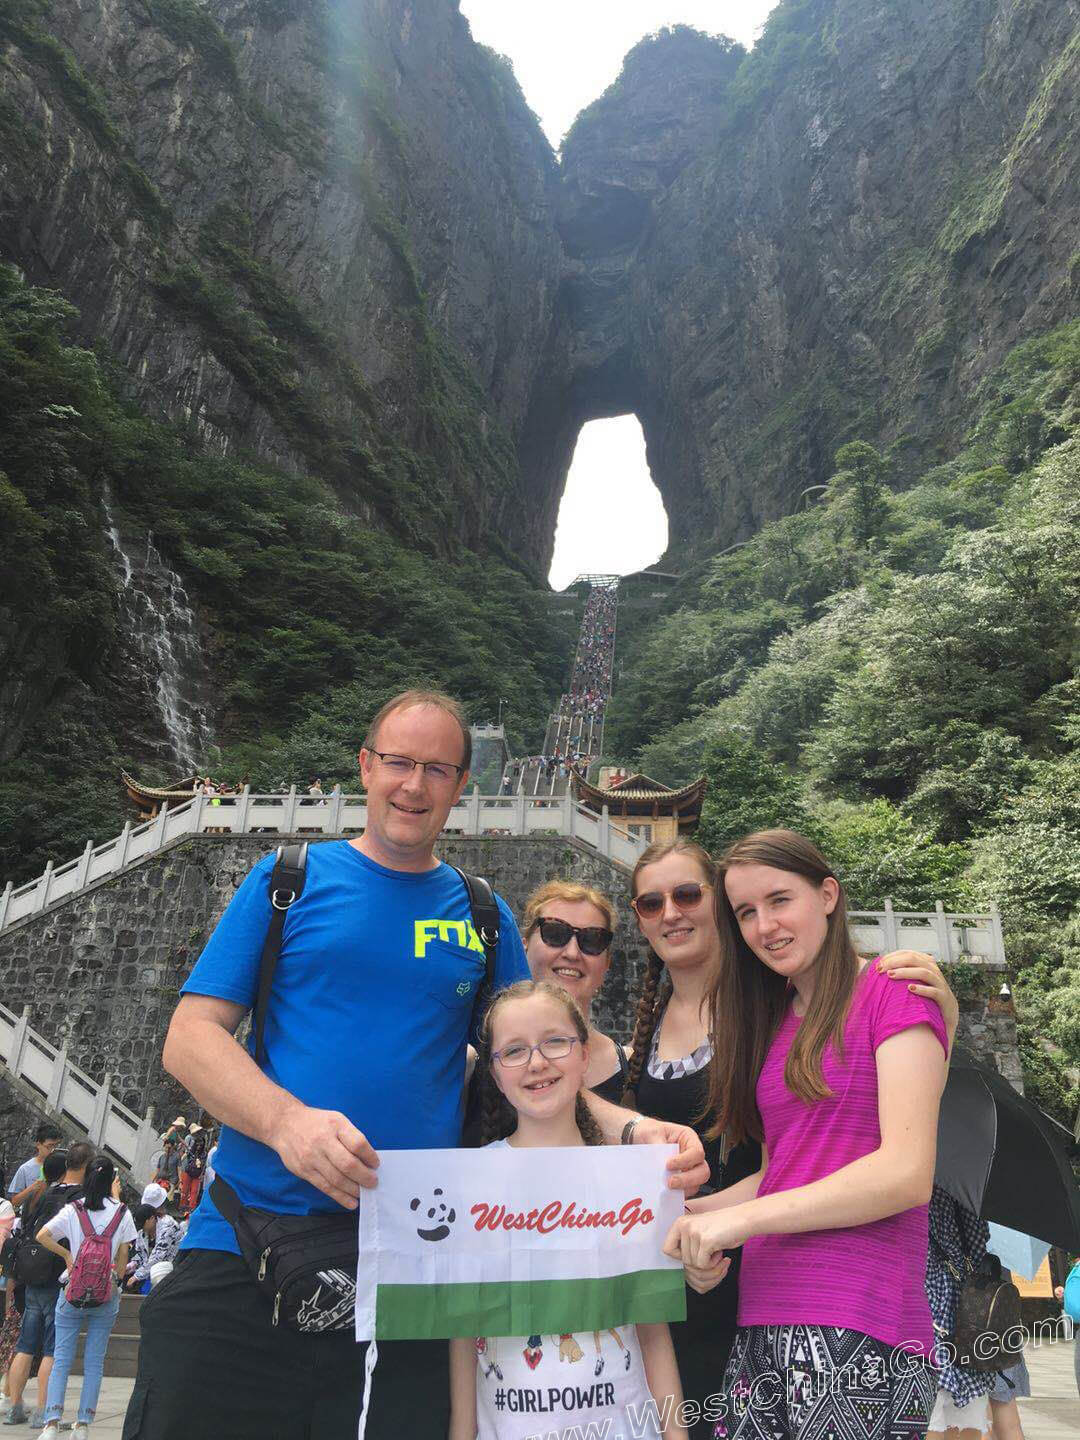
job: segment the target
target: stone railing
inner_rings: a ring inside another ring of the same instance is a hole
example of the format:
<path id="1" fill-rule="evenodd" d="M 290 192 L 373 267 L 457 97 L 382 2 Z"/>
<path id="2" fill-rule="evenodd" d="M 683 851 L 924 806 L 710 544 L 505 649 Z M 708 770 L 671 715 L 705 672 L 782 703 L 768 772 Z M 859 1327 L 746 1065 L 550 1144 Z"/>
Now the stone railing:
<path id="1" fill-rule="evenodd" d="M 0 931 L 26 918 L 184 837 L 193 834 L 229 834 L 342 836 L 360 833 L 366 824 L 366 795 L 335 792 L 315 797 L 294 788 L 276 796 L 245 792 L 229 797 L 198 796 L 138 826 L 125 825 L 121 835 L 98 847 L 88 844 L 80 857 L 56 868 L 49 863 L 42 875 L 20 887 L 7 886 L 0 896 Z M 610 820 L 606 807 L 600 816 L 580 804 L 571 794 L 549 797 L 520 794 L 484 798 L 477 790 L 451 810 L 444 834 L 477 837 L 559 836 L 576 839 L 630 869 L 645 845 Z M 968 959 L 1005 966 L 1000 918 L 996 912 L 952 914 L 939 904 L 934 912 L 896 911 L 888 901 L 881 912 L 850 912 L 850 923 L 860 953 L 883 953 L 900 948 L 924 951 L 945 962 Z"/>
<path id="2" fill-rule="evenodd" d="M 286 793 L 271 795 L 243 792 L 230 797 L 197 796 L 139 825 L 126 825 L 120 835 L 98 847 L 88 842 L 81 856 L 57 867 L 50 861 L 42 875 L 16 889 L 10 882 L 0 895 L 0 930 L 28 917 L 192 833 L 337 836 L 361 833 L 366 823 L 366 795 L 335 792 L 314 797 L 293 787 Z M 601 854 L 631 868 L 644 845 L 611 823 L 606 810 L 599 816 L 569 796 L 549 797 L 524 795 L 485 797 L 475 791 L 451 810 L 444 833 L 469 836 L 556 835 L 580 840 Z"/>
<path id="3" fill-rule="evenodd" d="M 885 954 L 898 949 L 908 949 L 929 953 L 944 964 L 964 960 L 1005 968 L 1005 954 L 1000 917 L 996 909 L 991 907 L 988 913 L 947 913 L 939 901 L 934 912 L 896 911 L 888 900 L 883 911 L 849 911 L 849 924 L 858 952 L 865 955 Z"/>
<path id="4" fill-rule="evenodd" d="M 130 1173 L 133 1183 L 142 1186 L 150 1179 L 154 1154 L 159 1147 L 152 1108 L 141 1117 L 112 1096 L 108 1075 L 99 1083 L 68 1060 L 65 1049 L 55 1047 L 29 1027 L 29 1006 L 19 1016 L 0 1003 L 0 1058 L 12 1076 L 35 1092 L 47 1110 L 72 1122 L 99 1151 L 105 1151 Z"/>

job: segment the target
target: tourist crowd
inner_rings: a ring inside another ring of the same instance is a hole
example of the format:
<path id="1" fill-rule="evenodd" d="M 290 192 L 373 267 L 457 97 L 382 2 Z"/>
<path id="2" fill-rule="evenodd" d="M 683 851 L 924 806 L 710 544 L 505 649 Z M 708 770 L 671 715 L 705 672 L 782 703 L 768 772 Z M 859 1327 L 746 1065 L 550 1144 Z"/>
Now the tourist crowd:
<path id="1" fill-rule="evenodd" d="M 569 708 L 571 713 L 599 714 L 610 695 L 614 649 L 617 590 L 595 587 L 590 590 L 583 616 L 569 691 Z"/>
<path id="2" fill-rule="evenodd" d="M 980 1257 L 981 1224 L 933 1190 L 937 1110 L 959 1011 L 932 959 L 906 951 L 867 961 L 852 948 L 841 881 L 812 842 L 786 829 L 745 835 L 716 860 L 686 838 L 648 847 L 636 861 L 625 900 L 648 950 L 628 1046 L 598 1028 L 594 1012 L 612 960 L 616 900 L 576 880 L 553 878 L 528 897 L 519 925 L 506 903 L 434 856 L 434 845 L 468 779 L 472 741 L 459 705 L 436 692 L 408 691 L 388 702 L 371 723 L 359 756 L 368 814 L 361 836 L 311 846 L 305 860 L 264 858 L 243 881 L 186 982 L 165 1042 L 164 1065 L 222 1126 L 214 1182 L 196 1206 L 168 1277 L 143 1313 L 139 1365 L 123 1440 L 190 1440 L 192 1377 L 197 1377 L 203 1432 L 233 1440 L 352 1436 L 363 1409 L 367 1437 L 519 1440 L 553 1428 L 542 1401 L 557 1386 L 565 1433 L 619 1434 L 629 1421 L 647 1440 L 808 1440 L 812 1436 L 922 1440 L 929 1426 L 954 1427 L 956 1407 L 988 1403 L 1007 1440 L 1008 1402 L 995 1399 L 1017 1357 L 971 1391 L 935 1365 L 935 1325 L 947 1325 L 958 1298 L 942 1280 Z M 461 1340 L 379 1341 L 378 1353 L 354 1340 L 355 1210 L 361 1190 L 377 1184 L 380 1150 L 453 1147 L 465 1141 L 517 1148 L 670 1144 L 668 1183 L 687 1195 L 664 1249 L 685 1267 L 686 1320 L 572 1334 L 480 1335 Z M 150 1209 L 132 1277 L 152 1268 L 164 1222 L 155 1191 L 142 1199 Z M 178 1115 L 162 1149 L 188 1143 L 193 1129 Z M 595 1382 L 565 1388 L 564 1376 L 588 1372 Z M 49 1382 L 46 1420 L 63 1402 Z M 251 1038 L 235 1035 L 254 1010 Z"/>
<path id="3" fill-rule="evenodd" d="M 16 1170 L 0 1208 L 0 1239 L 3 1243 L 0 1300 L 0 1371 L 3 1375 L 3 1427 L 38 1426 L 45 1440 L 56 1440 L 79 1336 L 85 1331 L 82 1384 L 74 1432 L 75 1440 L 86 1440 L 95 1415 L 109 1337 L 116 1322 L 122 1290 L 143 1294 L 171 1272 L 187 1224 L 168 1212 L 167 1186 L 155 1181 L 145 1187 L 133 1212 L 122 1200 L 120 1180 L 112 1160 L 84 1140 L 63 1147 L 59 1127 L 45 1121 L 34 1135 L 35 1152 Z M 37 1406 L 32 1412 L 23 1400 L 35 1362 L 37 1369 Z"/>

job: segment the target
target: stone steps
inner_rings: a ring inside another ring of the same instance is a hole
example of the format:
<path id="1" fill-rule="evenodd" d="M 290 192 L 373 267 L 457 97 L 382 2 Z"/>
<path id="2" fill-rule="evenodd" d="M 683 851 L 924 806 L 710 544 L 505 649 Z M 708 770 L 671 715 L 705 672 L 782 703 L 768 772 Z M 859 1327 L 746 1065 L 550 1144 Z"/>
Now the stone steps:
<path id="1" fill-rule="evenodd" d="M 130 1378 L 136 1376 L 140 1339 L 139 1316 L 143 1295 L 125 1295 L 121 1297 L 120 1310 L 107 1347 L 103 1374 L 107 1377 Z M 72 1376 L 81 1376 L 83 1372 L 83 1359 L 85 1343 L 85 1333 L 79 1336 L 75 1361 L 71 1372 Z"/>

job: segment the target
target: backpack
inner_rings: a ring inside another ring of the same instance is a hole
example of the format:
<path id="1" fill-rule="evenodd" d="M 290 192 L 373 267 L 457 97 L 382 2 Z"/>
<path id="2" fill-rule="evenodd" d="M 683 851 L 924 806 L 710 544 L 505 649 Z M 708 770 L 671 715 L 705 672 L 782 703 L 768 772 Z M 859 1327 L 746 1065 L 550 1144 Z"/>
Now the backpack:
<path id="1" fill-rule="evenodd" d="M 102 1233 L 98 1234 L 90 1220 L 83 1202 L 77 1200 L 73 1206 L 82 1231 L 82 1241 L 70 1270 L 65 1296 L 69 1305 L 78 1308 L 95 1308 L 107 1303 L 113 1292 L 111 1276 L 113 1259 L 112 1240 L 126 1213 L 126 1207 L 119 1205 Z"/>
<path id="2" fill-rule="evenodd" d="M 272 916 L 261 954 L 257 993 L 252 1015 L 251 1029 L 253 1041 L 252 1053 L 257 1065 L 264 1069 L 266 1062 L 264 1033 L 275 972 L 282 944 L 286 912 L 303 892 L 306 875 L 308 842 L 278 847 L 269 885 Z M 493 889 L 487 881 L 451 866 L 464 884 L 475 929 L 485 950 L 485 976 L 475 995 L 470 1030 L 480 1021 L 493 992 L 499 931 L 501 917 Z"/>
<path id="3" fill-rule="evenodd" d="M 1007 1356 L 1010 1365 L 1023 1353 L 1007 1343 L 1009 1335 L 1022 1333 L 1020 1296 L 1014 1284 L 1004 1278 L 999 1258 L 988 1253 L 976 1268 L 968 1261 L 968 1275 L 962 1279 L 956 1300 L 954 1334 L 951 1338 L 958 1352 L 957 1364 L 979 1372 L 1002 1370 L 1002 1356 Z M 978 1342 L 988 1336 L 995 1337 L 998 1343 L 986 1354 Z"/>
<path id="4" fill-rule="evenodd" d="M 43 1287 L 57 1283 L 64 1269 L 64 1262 L 38 1242 L 35 1237 L 38 1231 L 58 1214 L 78 1190 L 78 1186 L 65 1186 L 57 1184 L 49 1187 L 32 1207 L 29 1201 L 23 1205 L 21 1229 L 9 1237 L 0 1256 L 0 1260 L 4 1273 L 21 1285 Z"/>

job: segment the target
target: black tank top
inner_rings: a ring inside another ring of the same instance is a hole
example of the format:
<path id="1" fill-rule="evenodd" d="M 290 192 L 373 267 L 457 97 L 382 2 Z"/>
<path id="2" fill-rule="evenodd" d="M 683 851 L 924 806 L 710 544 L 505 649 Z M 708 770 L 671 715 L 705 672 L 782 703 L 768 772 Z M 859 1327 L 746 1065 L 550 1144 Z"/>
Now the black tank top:
<path id="1" fill-rule="evenodd" d="M 624 1090 L 629 1066 L 624 1047 L 618 1041 L 613 1041 L 619 1065 L 619 1069 L 600 1083 L 591 1087 L 592 1093 L 614 1104 L 620 1104 Z"/>
<path id="2" fill-rule="evenodd" d="M 708 1396 L 719 1393 L 736 1327 L 740 1250 L 734 1251 L 731 1268 L 723 1281 L 705 1296 L 686 1286 L 687 1320 L 670 1326 L 686 1400 L 693 1400 L 704 1408 Z M 705 1138 L 710 1119 L 698 1119 L 708 1095 L 709 1068 L 667 1079 L 656 1079 L 644 1064 L 637 1089 L 637 1109 L 646 1116 L 693 1127 L 702 1140 L 710 1170 L 708 1193 L 731 1186 L 761 1168 L 760 1146 L 752 1141 L 733 1148 L 722 1164 L 720 1141 Z M 702 1421 L 690 1428 L 691 1440 L 712 1440 L 713 1421 Z"/>

